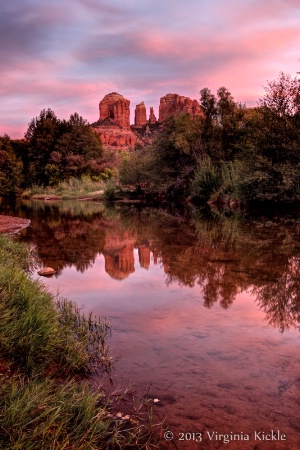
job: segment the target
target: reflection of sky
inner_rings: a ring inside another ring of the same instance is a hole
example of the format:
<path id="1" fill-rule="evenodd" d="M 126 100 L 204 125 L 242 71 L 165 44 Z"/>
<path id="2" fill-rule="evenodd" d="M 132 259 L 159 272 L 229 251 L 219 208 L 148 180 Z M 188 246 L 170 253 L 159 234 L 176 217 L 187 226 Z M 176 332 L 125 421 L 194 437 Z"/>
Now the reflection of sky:
<path id="1" fill-rule="evenodd" d="M 100 0 L 67 0 L 63 2 L 56 0 L 47 3 L 34 0 L 17 0 L 13 2 L 2 2 L 0 9 L 0 27 L 2 68 L 0 86 L 1 97 L 0 122 L 0 133 L 8 132 L 13 137 L 22 137 L 30 119 L 38 114 L 42 108 L 51 107 L 59 117 L 66 117 L 76 111 L 92 122 L 98 118 L 98 102 L 108 92 L 117 91 L 131 100 L 131 112 L 136 104 L 144 100 L 147 107 L 154 106 L 156 114 L 160 96 L 172 92 L 198 98 L 200 89 L 208 85 L 214 91 L 223 84 L 229 88 L 237 100 L 253 103 L 263 92 L 262 87 L 268 79 L 275 79 L 281 70 L 294 75 L 299 68 L 300 20 L 300 5 L 298 0 L 273 0 L 269 2 L 258 0 L 217 0 L 213 1 L 146 0 L 142 1 Z"/>
<path id="2" fill-rule="evenodd" d="M 122 281 L 113 279 L 105 270 L 104 255 L 98 255 L 93 265 L 83 273 L 79 272 L 73 267 L 65 267 L 59 277 L 39 277 L 50 291 L 73 300 L 86 311 L 92 311 L 96 314 L 109 317 L 119 325 L 125 321 L 135 323 L 134 327 L 145 329 L 162 326 L 161 330 L 178 333 L 182 325 L 194 320 L 200 325 L 200 321 L 213 323 L 218 330 L 233 326 L 243 329 L 243 334 L 252 336 L 253 327 L 257 327 L 267 334 L 274 334 L 273 328 L 267 325 L 264 314 L 255 303 L 255 297 L 246 292 L 237 295 L 227 311 L 217 302 L 209 309 L 203 306 L 203 299 L 201 287 L 197 284 L 192 288 L 179 286 L 176 282 L 167 287 L 165 282 L 166 276 L 163 266 L 159 264 L 155 265 L 152 258 L 148 271 L 141 267 L 139 261 L 138 250 L 134 249 L 135 271 Z"/>
<path id="3" fill-rule="evenodd" d="M 121 281 L 111 278 L 105 271 L 105 262 L 102 254 L 97 257 L 94 265 L 82 274 L 69 266 L 63 269 L 61 277 L 41 278 L 53 293 L 60 289 L 60 294 L 76 301 L 83 310 L 109 319 L 112 325 L 111 354 L 115 357 L 114 388 L 134 382 L 134 388 L 141 396 L 148 392 L 162 401 L 169 396 L 174 403 L 165 402 L 159 412 L 165 416 L 174 430 L 190 430 L 203 425 L 203 418 L 210 428 L 219 432 L 240 431 L 251 433 L 258 429 L 272 429 L 276 414 L 276 427 L 289 433 L 289 439 L 295 439 L 288 420 L 295 415 L 297 397 L 278 396 L 278 389 L 297 379 L 299 371 L 299 330 L 291 329 L 283 334 L 266 323 L 265 316 L 248 292 L 239 293 L 231 306 L 226 310 L 217 302 L 209 309 L 203 306 L 203 299 L 200 286 L 196 284 L 193 288 L 179 286 L 174 282 L 171 286 L 166 286 L 164 268 L 151 262 L 149 270 L 141 268 L 138 261 L 138 250 L 134 249 L 135 271 Z"/>

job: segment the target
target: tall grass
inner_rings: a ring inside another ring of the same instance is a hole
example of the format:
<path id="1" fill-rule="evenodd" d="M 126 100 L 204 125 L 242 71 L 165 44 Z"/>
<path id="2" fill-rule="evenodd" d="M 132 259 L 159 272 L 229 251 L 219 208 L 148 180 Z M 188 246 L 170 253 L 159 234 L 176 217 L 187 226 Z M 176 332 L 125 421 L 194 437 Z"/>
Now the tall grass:
<path id="1" fill-rule="evenodd" d="M 94 192 L 98 192 L 103 190 L 105 186 L 105 181 L 101 180 L 95 180 L 88 176 L 83 176 L 79 178 L 72 177 L 67 180 L 61 181 L 58 185 L 54 186 L 47 186 L 47 187 L 35 185 L 31 186 L 24 194 L 25 197 L 37 195 L 60 196 L 63 198 L 72 198 L 86 195 L 90 194 Z"/>
<path id="2" fill-rule="evenodd" d="M 82 315 L 75 304 L 66 300 L 56 300 L 38 281 L 32 280 L 27 272 L 33 262 L 28 247 L 0 235 L 0 450 L 59 450 L 126 449 L 151 449 L 154 444 L 151 407 L 147 402 L 131 403 L 129 414 L 125 415 L 120 412 L 120 401 L 130 399 L 128 394 L 108 396 L 103 389 L 92 390 L 87 381 L 79 382 L 78 374 L 87 375 L 98 369 L 102 369 L 110 372 L 112 362 L 106 342 L 110 327 L 106 320 Z M 141 407 L 146 411 L 145 418 L 141 413 Z"/>
<path id="3" fill-rule="evenodd" d="M 135 408 L 127 416 L 119 412 L 120 405 L 118 405 L 106 397 L 103 391 L 96 392 L 91 390 L 87 383 L 79 383 L 74 380 L 67 380 L 63 384 L 49 378 L 32 380 L 30 383 L 21 376 L 6 377 L 0 374 L 0 449 L 7 450 L 69 450 L 124 449 L 129 448 L 138 450 L 154 448 L 153 434 L 155 427 L 149 426 L 149 421 L 141 418 L 140 407 Z"/>
<path id="4" fill-rule="evenodd" d="M 194 179 L 191 185 L 191 193 L 194 198 L 198 199 L 202 202 L 212 201 L 216 203 L 226 203 L 232 200 L 238 200 L 239 198 L 240 177 L 241 167 L 240 163 L 236 161 L 232 162 L 222 162 L 216 166 L 209 158 L 200 161 L 198 170 L 196 171 Z"/>
<path id="5" fill-rule="evenodd" d="M 65 301 L 55 303 L 52 296 L 39 281 L 30 279 L 17 262 L 19 258 L 11 249 L 20 246 L 16 243 L 1 246 L 0 259 L 0 355 L 11 360 L 18 369 L 27 374 L 37 373 L 52 370 L 58 366 L 60 371 L 67 373 L 81 372 L 88 373 L 99 365 L 108 367 L 111 363 L 105 343 L 105 339 L 109 331 L 109 325 L 100 319 L 93 322 L 91 317 L 87 318 L 81 315 L 75 304 Z M 31 256 L 23 254 L 24 261 L 29 260 Z M 7 241 L 1 237 L 0 243 Z M 20 247 L 24 253 L 24 247 Z"/>

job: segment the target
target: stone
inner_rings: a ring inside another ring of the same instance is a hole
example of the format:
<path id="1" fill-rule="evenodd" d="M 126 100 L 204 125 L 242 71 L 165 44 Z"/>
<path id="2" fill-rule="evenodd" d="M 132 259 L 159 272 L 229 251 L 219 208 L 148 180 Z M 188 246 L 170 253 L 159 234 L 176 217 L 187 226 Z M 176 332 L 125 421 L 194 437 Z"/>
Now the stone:
<path id="1" fill-rule="evenodd" d="M 146 125 L 147 121 L 146 116 L 146 108 L 144 102 L 139 103 L 141 104 L 136 105 L 135 112 L 135 127 L 141 127 L 145 125 Z"/>
<path id="2" fill-rule="evenodd" d="M 49 267 L 45 267 L 38 271 L 38 274 L 42 276 L 49 276 L 55 274 L 56 272 L 53 268 Z"/>
<path id="3" fill-rule="evenodd" d="M 150 107 L 149 123 L 150 124 L 155 124 L 157 121 L 155 114 L 154 116 L 154 111 L 153 107 Z"/>
<path id="4" fill-rule="evenodd" d="M 197 116 L 202 115 L 202 111 L 199 103 L 197 100 L 193 100 L 187 97 L 181 96 L 177 94 L 168 94 L 160 99 L 159 112 L 159 122 L 161 123 L 169 117 L 182 113 L 190 113 L 193 119 Z"/>
<path id="5" fill-rule="evenodd" d="M 94 131 L 99 135 L 102 143 L 105 148 L 114 148 L 127 149 L 130 147 L 134 146 L 138 139 L 135 133 L 130 129 L 121 128 L 120 126 L 115 125 L 111 123 L 102 123 L 93 125 Z"/>
<path id="6" fill-rule="evenodd" d="M 100 117 L 100 122 L 108 118 L 112 122 L 117 125 L 124 128 L 130 129 L 130 101 L 126 99 L 121 95 L 115 92 L 111 92 L 113 93 L 108 94 L 100 101 L 99 105 Z"/>

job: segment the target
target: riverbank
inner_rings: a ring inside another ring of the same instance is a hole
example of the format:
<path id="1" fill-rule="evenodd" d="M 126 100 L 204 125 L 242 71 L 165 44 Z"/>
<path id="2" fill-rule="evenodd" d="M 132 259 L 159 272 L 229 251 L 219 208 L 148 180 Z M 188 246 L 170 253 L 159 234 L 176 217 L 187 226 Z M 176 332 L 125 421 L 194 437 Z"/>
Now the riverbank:
<path id="1" fill-rule="evenodd" d="M 92 390 L 88 382 L 88 376 L 96 371 L 105 371 L 110 374 L 112 361 L 107 344 L 110 328 L 109 324 L 104 320 L 84 317 L 75 304 L 66 300 L 56 300 L 41 283 L 29 277 L 34 264 L 27 245 L 13 241 L 7 237 L 0 235 L 0 283 L 1 287 L 0 308 L 0 449 L 59 449 L 63 448 L 81 450 L 88 448 L 99 449 L 119 448 L 124 449 L 128 447 L 140 449 L 152 441 L 152 431 L 147 415 L 137 414 L 137 409 L 133 406 L 127 414 L 123 414 L 121 402 L 127 396 L 123 393 L 109 397 L 102 389 Z M 151 406 L 148 402 L 145 406 L 148 411 Z"/>
<path id="2" fill-rule="evenodd" d="M 17 217 L 11 216 L 0 215 L 0 233 L 4 233 L 11 234 L 17 233 L 30 225 L 30 220 Z"/>

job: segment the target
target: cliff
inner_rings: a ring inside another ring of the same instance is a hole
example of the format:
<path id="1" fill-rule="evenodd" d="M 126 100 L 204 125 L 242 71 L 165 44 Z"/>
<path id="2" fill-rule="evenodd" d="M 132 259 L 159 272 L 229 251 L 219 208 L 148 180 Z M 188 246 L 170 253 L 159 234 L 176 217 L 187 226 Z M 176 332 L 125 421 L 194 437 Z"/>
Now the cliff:
<path id="1" fill-rule="evenodd" d="M 197 100 L 193 100 L 188 97 L 181 96 L 177 94 L 168 94 L 160 99 L 159 112 L 159 117 L 158 121 L 161 123 L 162 122 L 169 117 L 182 113 L 187 113 L 191 114 L 192 118 L 194 118 L 202 114 L 201 107 Z"/>
<path id="2" fill-rule="evenodd" d="M 113 91 L 112 93 L 105 95 L 99 104 L 99 108 L 100 116 L 98 121 L 92 125 L 95 132 L 98 133 L 105 148 L 114 148 L 127 149 L 135 145 L 138 140 L 138 136 L 133 132 L 130 126 L 130 101 L 126 99 L 121 95 Z"/>
<path id="3" fill-rule="evenodd" d="M 115 92 L 111 92 L 113 93 L 108 94 L 101 100 L 99 105 L 100 117 L 100 121 L 104 120 L 108 118 L 115 124 L 121 127 L 125 128 L 130 129 L 130 101 L 126 99 L 121 95 Z"/>
<path id="4" fill-rule="evenodd" d="M 147 113 L 144 101 L 138 104 L 135 109 L 135 121 L 134 125 L 130 126 L 130 101 L 126 99 L 121 95 L 113 91 L 112 93 L 105 95 L 99 104 L 99 109 L 100 115 L 99 120 L 92 125 L 95 132 L 99 134 L 104 147 L 114 149 L 127 149 L 134 146 L 137 142 L 145 145 L 151 143 L 154 136 L 161 123 L 169 117 L 182 113 L 189 113 L 194 118 L 203 114 L 198 101 L 176 94 L 168 94 L 160 99 L 159 112 L 159 118 L 157 122 L 153 107 L 150 107 L 149 121 L 147 118 Z"/>

